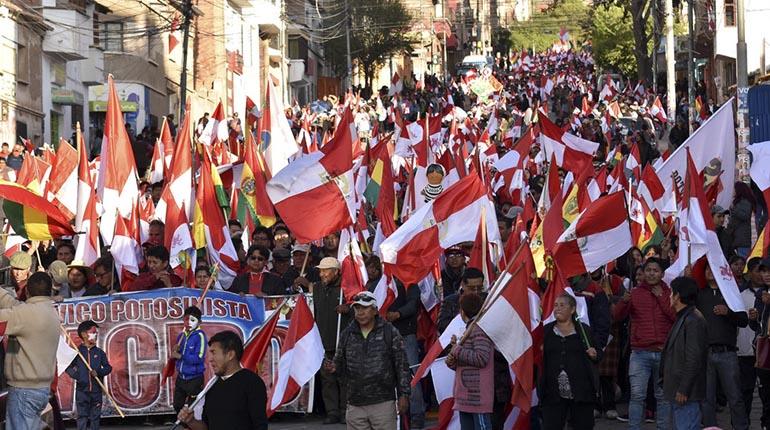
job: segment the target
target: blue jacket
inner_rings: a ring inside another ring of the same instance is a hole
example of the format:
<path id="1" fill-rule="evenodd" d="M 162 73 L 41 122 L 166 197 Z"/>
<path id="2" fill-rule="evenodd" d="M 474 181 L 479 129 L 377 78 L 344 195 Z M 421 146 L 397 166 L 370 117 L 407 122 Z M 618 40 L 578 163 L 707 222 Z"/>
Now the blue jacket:
<path id="1" fill-rule="evenodd" d="M 177 360 L 176 367 L 178 375 L 185 380 L 189 380 L 203 376 L 205 369 L 205 359 L 207 340 L 205 333 L 201 329 L 197 329 L 188 334 L 181 332 L 177 338 L 176 346 L 177 350 L 181 355 L 181 359 Z"/>
<path id="2" fill-rule="evenodd" d="M 101 388 L 94 378 L 90 376 L 88 368 L 82 359 L 78 355 L 66 370 L 66 373 L 76 381 L 76 390 L 86 392 L 100 392 Z M 105 352 L 96 346 L 89 348 L 82 344 L 78 348 L 83 357 L 87 360 L 92 369 L 96 372 L 99 378 L 103 380 L 104 376 L 110 374 L 112 369 Z"/>

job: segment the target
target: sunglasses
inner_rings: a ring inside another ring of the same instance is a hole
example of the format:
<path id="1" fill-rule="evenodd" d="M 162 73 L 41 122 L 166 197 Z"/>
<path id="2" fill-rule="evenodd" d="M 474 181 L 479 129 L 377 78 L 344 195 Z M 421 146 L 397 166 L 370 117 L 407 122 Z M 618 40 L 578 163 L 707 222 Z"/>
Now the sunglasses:
<path id="1" fill-rule="evenodd" d="M 354 297 L 354 302 L 360 301 L 363 302 L 367 303 L 371 303 L 376 301 L 376 299 L 368 295 L 365 295 L 361 294 L 363 295 L 358 295 Z"/>

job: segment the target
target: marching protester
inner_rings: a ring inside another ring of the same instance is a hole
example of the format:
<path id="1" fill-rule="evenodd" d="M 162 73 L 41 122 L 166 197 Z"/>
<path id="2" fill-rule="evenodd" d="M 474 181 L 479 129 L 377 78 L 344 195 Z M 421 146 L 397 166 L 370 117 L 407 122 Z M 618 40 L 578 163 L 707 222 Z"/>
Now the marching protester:
<path id="1" fill-rule="evenodd" d="M 324 257 L 317 266 L 319 272 L 320 284 L 313 287 L 313 303 L 315 320 L 320 333 L 327 361 L 333 359 L 338 349 L 341 332 L 347 328 L 351 321 L 350 308 L 347 304 L 341 303 L 342 293 L 340 283 L 340 264 L 334 257 Z M 320 372 L 321 389 L 326 415 L 325 424 L 332 424 L 346 421 L 346 402 L 349 395 L 348 386 L 340 375 L 323 367 Z"/>
<path id="2" fill-rule="evenodd" d="M 663 270 L 660 262 L 654 258 L 649 258 L 643 265 L 644 275 L 642 283 L 625 294 L 615 309 L 615 319 L 629 318 L 631 327 L 630 339 L 631 349 L 629 364 L 630 395 L 628 419 L 630 428 L 637 429 L 641 427 L 648 384 L 651 380 L 654 387 L 654 396 L 657 402 L 656 420 L 658 429 L 667 429 L 670 421 L 670 406 L 663 396 L 663 389 L 659 381 L 660 359 L 667 335 L 674 320 L 674 314 L 669 301 L 670 289 L 662 280 Z"/>
<path id="3" fill-rule="evenodd" d="M 256 295 L 257 296 L 286 294 L 287 290 L 285 282 L 280 276 L 273 273 L 268 270 L 268 261 L 270 257 L 270 253 L 269 249 L 257 244 L 250 246 L 247 252 L 246 270 L 235 278 L 228 290 L 235 293 Z"/>
<path id="4" fill-rule="evenodd" d="M 88 319 L 110 334 L 103 340 L 123 345 L 126 334 L 113 326 L 126 322 L 152 325 L 157 342 L 134 333 L 143 353 L 176 358 L 176 383 L 147 389 L 144 377 L 137 383 L 170 403 L 130 409 L 131 414 L 174 412 L 190 429 L 263 429 L 274 411 L 325 412 L 317 421 L 360 429 L 395 429 L 397 419 L 414 430 L 432 426 L 437 401 L 439 428 L 457 416 L 461 429 L 563 428 L 590 429 L 617 418 L 633 430 L 654 419 L 657 429 L 715 426 L 729 414 L 733 428 L 748 429 L 752 406 L 762 404 L 761 426 L 770 426 L 770 363 L 767 333 L 770 316 L 770 226 L 763 227 L 770 184 L 770 146 L 750 145 L 754 169 L 736 162 L 733 102 L 714 106 L 709 83 L 700 84 L 695 107 L 683 96 L 668 113 L 668 96 L 658 89 L 606 69 L 590 44 L 571 44 L 566 27 L 558 42 L 542 52 L 515 50 L 458 67 L 456 76 L 399 70 L 383 88 L 358 87 L 283 107 L 284 96 L 297 90 L 266 81 L 262 98 L 247 99 L 245 112 L 241 88 L 202 120 L 189 114 L 203 111 L 197 97 L 179 118 L 138 125 L 136 115 L 123 116 L 115 83 L 109 78 L 104 139 L 76 132 L 70 145 L 36 148 L 30 139 L 5 151 L 15 183 L 0 183 L 10 292 L 0 294 L 0 320 L 8 320 L 5 372 L 9 385 L 9 427 L 27 429 L 38 415 L 38 396 L 50 387 L 60 320 L 67 330 Z M 128 404 L 125 374 L 132 383 L 136 357 L 106 343 L 99 360 L 117 366 L 109 384 Z M 79 416 L 98 426 L 99 399 L 80 361 L 71 365 L 78 389 L 90 395 Z M 304 403 L 308 392 L 274 397 L 267 408 L 265 380 L 274 394 L 304 388 L 315 377 L 322 401 Z M 81 332 L 85 357 L 96 354 L 94 325 Z M 215 334 L 208 342 L 205 331 L 225 325 L 239 329 Z M 305 374 L 287 372 L 285 363 L 296 358 Z M 440 372 L 454 369 L 454 380 L 441 380 Z M 192 412 L 205 399 L 202 418 Z M 719 411 L 722 394 L 730 409 Z M 271 365 L 279 351 L 282 365 Z"/>
<path id="5" fill-rule="evenodd" d="M 148 271 L 142 273 L 122 290 L 127 291 L 142 291 L 163 288 L 179 287 L 183 280 L 169 269 L 169 250 L 162 245 L 155 245 L 148 248 L 145 258 L 146 258 Z"/>
<path id="6" fill-rule="evenodd" d="M 82 342 L 78 348 L 81 355 L 86 361 L 79 357 L 74 360 L 66 370 L 67 374 L 76 381 L 76 392 L 75 397 L 78 415 L 77 420 L 78 430 L 99 430 L 103 399 L 103 393 L 101 387 L 94 379 L 103 380 L 104 377 L 112 372 L 112 368 L 104 351 L 96 346 L 99 326 L 90 319 L 79 324 L 77 332 Z"/>
<path id="7" fill-rule="evenodd" d="M 176 359 L 176 369 L 177 375 L 175 383 L 173 404 L 176 413 L 179 413 L 184 405 L 191 403 L 203 388 L 204 383 L 205 361 L 207 338 L 201 327 L 202 319 L 202 313 L 199 308 L 192 306 L 185 309 L 183 316 L 184 330 L 178 336 L 171 354 L 172 358 Z"/>
<path id="8" fill-rule="evenodd" d="M 660 373 L 663 384 L 664 397 L 671 404 L 673 428 L 678 430 L 701 429 L 701 417 L 702 401 L 707 400 L 707 379 L 705 372 L 707 366 L 708 322 L 696 306 L 699 295 L 698 286 L 693 278 L 681 277 L 673 280 L 671 284 L 671 305 L 676 313 L 676 320 L 667 338 L 660 362 Z M 737 386 L 726 388 L 723 384 L 723 388 L 737 391 Z"/>
<path id="9" fill-rule="evenodd" d="M 243 354 L 243 342 L 234 331 L 221 331 L 212 336 L 208 343 L 209 364 L 217 379 L 210 388 L 206 391 L 201 420 L 197 420 L 193 410 L 186 406 L 181 409 L 178 415 L 179 420 L 193 430 L 265 430 L 269 427 L 266 412 L 267 397 L 265 384 L 260 377 L 250 370 L 241 367 L 240 360 Z"/>
<path id="10" fill-rule="evenodd" d="M 393 326 L 379 317 L 376 299 L 372 293 L 364 291 L 355 296 L 352 305 L 355 319 L 340 336 L 340 341 L 333 360 L 327 360 L 324 366 L 329 373 L 339 373 L 346 385 L 347 395 L 346 421 L 348 429 L 357 430 L 389 430 L 396 427 L 396 410 L 402 415 L 408 411 L 411 391 L 410 384 L 411 377 L 406 356 L 403 338 Z"/>
<path id="11" fill-rule="evenodd" d="M 494 400 L 494 348 L 492 342 L 478 326 L 473 326 L 465 342 L 459 344 L 457 338 L 453 335 L 450 351 L 446 358 L 446 363 L 448 367 L 455 370 L 456 374 L 453 391 L 455 402 L 454 409 L 460 412 L 460 424 L 462 430 L 474 430 L 480 428 L 490 428 L 492 424 L 491 420 Z M 482 298 L 476 293 L 466 293 L 460 299 L 460 314 L 464 322 L 468 324 L 478 315 L 482 305 Z"/>
<path id="12" fill-rule="evenodd" d="M 748 325 L 748 317 L 746 312 L 735 312 L 730 310 L 722 294 L 719 289 L 713 272 L 710 266 L 706 264 L 705 271 L 706 288 L 700 290 L 697 295 L 696 306 L 707 323 L 707 336 L 708 351 L 706 397 L 701 407 L 705 426 L 717 426 L 716 416 L 717 386 L 721 386 L 730 408 L 732 426 L 736 429 L 748 429 L 748 421 L 740 389 L 740 371 L 737 353 L 737 337 L 739 329 Z"/>
<path id="13" fill-rule="evenodd" d="M 6 423 L 11 429 L 28 430 L 36 430 L 39 426 L 41 413 L 49 400 L 50 387 L 56 372 L 55 358 L 60 335 L 59 316 L 51 301 L 52 282 L 50 276 L 42 271 L 31 275 L 26 281 L 25 290 L 27 298 L 23 303 L 4 290 L 0 290 L 0 321 L 7 322 L 4 335 L 9 338 L 5 353 L 4 373 L 8 386 L 8 394 L 6 402 Z"/>
<path id="14" fill-rule="evenodd" d="M 576 319 L 576 302 L 574 297 L 566 293 L 555 299 L 554 310 L 555 321 L 543 326 L 544 339 L 543 344 L 543 371 L 538 395 L 542 400 L 543 429 L 548 430 L 562 430 L 568 419 L 572 428 L 579 430 L 593 429 L 594 425 L 593 411 L 598 392 L 598 374 L 595 365 L 600 359 L 600 353 L 596 347 L 589 327 Z"/>

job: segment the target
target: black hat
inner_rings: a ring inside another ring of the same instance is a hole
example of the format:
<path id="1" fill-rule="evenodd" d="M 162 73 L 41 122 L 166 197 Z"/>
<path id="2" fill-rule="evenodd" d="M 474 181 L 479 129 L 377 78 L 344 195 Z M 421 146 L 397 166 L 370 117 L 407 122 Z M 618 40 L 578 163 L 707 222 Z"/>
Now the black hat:
<path id="1" fill-rule="evenodd" d="M 78 326 L 77 330 L 78 336 L 94 327 L 100 327 L 93 321 L 91 320 L 88 320 L 81 322 Z"/>

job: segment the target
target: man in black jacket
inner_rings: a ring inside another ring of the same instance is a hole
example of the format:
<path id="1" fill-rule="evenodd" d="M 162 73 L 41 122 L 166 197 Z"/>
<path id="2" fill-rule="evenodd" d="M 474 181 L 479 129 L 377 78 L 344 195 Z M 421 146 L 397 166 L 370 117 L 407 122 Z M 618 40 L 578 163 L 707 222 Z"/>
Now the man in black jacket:
<path id="1" fill-rule="evenodd" d="M 379 317 L 375 295 L 366 291 L 356 295 L 352 304 L 355 316 L 354 321 L 343 331 L 333 362 L 327 361 L 324 366 L 327 372 L 342 374 L 347 384 L 347 424 L 349 429 L 391 430 L 396 428 L 396 398 L 399 412 L 404 413 L 408 410 L 409 404 L 411 374 L 406 357 L 403 338 L 393 326 Z"/>
<path id="2" fill-rule="evenodd" d="M 386 318 L 397 329 L 404 340 L 406 356 L 409 366 L 420 365 L 419 346 L 417 339 L 417 317 L 420 304 L 420 287 L 415 284 L 405 287 L 400 281 L 396 281 L 398 295 L 394 301 L 387 310 Z M 420 429 L 424 428 L 425 410 L 421 384 L 418 382 L 410 399 L 410 429 Z"/>
<path id="3" fill-rule="evenodd" d="M 483 291 L 484 279 L 484 274 L 479 270 L 475 268 L 469 268 L 463 271 L 459 291 L 450 295 L 445 295 L 440 308 L 439 315 L 437 323 L 437 327 L 439 334 L 443 333 L 449 324 L 459 313 L 459 299 L 462 294 L 466 292 L 475 293 L 481 295 L 483 299 L 485 294 Z"/>
<path id="4" fill-rule="evenodd" d="M 461 281 L 465 270 L 466 262 L 466 255 L 463 249 L 459 246 L 454 245 L 448 248 L 444 251 L 446 262 L 445 268 L 441 272 L 441 276 L 443 295 L 443 299 L 457 292 L 460 287 Z"/>
<path id="5" fill-rule="evenodd" d="M 698 295 L 698 286 L 692 278 L 680 277 L 671 281 L 671 304 L 676 313 L 677 318 L 668 335 L 661 357 L 660 371 L 665 399 L 671 402 L 672 406 L 674 427 L 678 430 L 701 429 L 701 420 L 700 401 L 705 399 L 706 383 L 705 373 L 707 357 L 707 324 L 701 312 L 694 306 Z"/>
<path id="6" fill-rule="evenodd" d="M 748 421 L 740 389 L 740 378 L 737 351 L 737 332 L 739 327 L 746 327 L 748 323 L 748 316 L 746 312 L 734 312 L 727 307 L 725 300 L 720 291 L 710 267 L 706 266 L 705 277 L 708 285 L 697 294 L 697 308 L 705 318 L 708 328 L 708 350 L 706 398 L 702 405 L 703 423 L 705 427 L 716 427 L 716 401 L 717 381 L 720 382 L 730 407 L 732 425 L 735 430 L 748 430 Z"/>
<path id="7" fill-rule="evenodd" d="M 316 285 L 313 291 L 314 316 L 320 333 L 325 352 L 325 358 L 330 359 L 334 357 L 336 351 L 339 332 L 350 324 L 349 306 L 343 303 L 340 282 L 340 265 L 337 259 L 325 256 L 317 267 L 319 271 L 320 285 Z M 344 381 L 337 375 L 322 368 L 320 373 L 322 388 L 322 395 L 327 415 L 324 424 L 333 424 L 345 420 L 345 410 L 346 387 Z"/>

